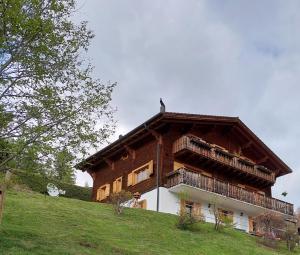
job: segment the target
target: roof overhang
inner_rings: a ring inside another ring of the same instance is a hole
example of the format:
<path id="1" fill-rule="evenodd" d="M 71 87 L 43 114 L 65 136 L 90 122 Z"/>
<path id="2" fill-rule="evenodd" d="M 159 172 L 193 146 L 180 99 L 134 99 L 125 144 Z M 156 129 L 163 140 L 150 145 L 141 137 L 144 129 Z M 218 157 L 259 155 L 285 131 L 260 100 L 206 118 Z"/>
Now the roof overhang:
<path id="1" fill-rule="evenodd" d="M 127 145 L 142 138 L 149 134 L 149 130 L 155 130 L 167 123 L 183 123 L 206 124 L 212 124 L 233 125 L 257 148 L 265 153 L 278 167 L 277 177 L 293 172 L 278 156 L 255 135 L 238 117 L 219 116 L 209 115 L 203 115 L 182 113 L 162 112 L 155 115 L 128 133 L 99 151 L 78 164 L 75 167 L 83 171 L 86 171 L 96 164 L 98 164 L 106 158 L 123 149 Z"/>

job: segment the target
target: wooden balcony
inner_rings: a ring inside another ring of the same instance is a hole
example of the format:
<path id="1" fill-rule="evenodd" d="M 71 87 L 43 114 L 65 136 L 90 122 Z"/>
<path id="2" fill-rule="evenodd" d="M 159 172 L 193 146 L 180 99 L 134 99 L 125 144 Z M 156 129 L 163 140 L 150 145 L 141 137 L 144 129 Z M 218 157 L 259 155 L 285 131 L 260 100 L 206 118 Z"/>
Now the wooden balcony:
<path id="1" fill-rule="evenodd" d="M 205 176 L 198 173 L 195 173 L 184 168 L 182 168 L 168 174 L 167 179 L 167 187 L 170 188 L 180 184 L 184 184 L 193 187 L 201 189 L 205 191 L 211 192 L 225 196 L 234 199 L 241 201 L 257 206 L 269 209 L 285 214 L 289 215 L 293 215 L 294 212 L 292 204 L 273 198 L 265 196 L 256 192 L 252 192 L 245 189 L 224 181 L 218 180 L 214 178 Z"/>
<path id="2" fill-rule="evenodd" d="M 273 184 L 275 181 L 275 173 L 263 166 L 257 165 L 253 162 L 245 158 L 234 155 L 223 149 L 218 146 L 210 144 L 195 136 L 187 135 L 183 136 L 174 142 L 173 147 L 173 154 L 177 155 L 187 151 L 194 153 L 203 158 L 209 159 L 235 171 L 239 171 L 241 173 L 258 178 Z"/>

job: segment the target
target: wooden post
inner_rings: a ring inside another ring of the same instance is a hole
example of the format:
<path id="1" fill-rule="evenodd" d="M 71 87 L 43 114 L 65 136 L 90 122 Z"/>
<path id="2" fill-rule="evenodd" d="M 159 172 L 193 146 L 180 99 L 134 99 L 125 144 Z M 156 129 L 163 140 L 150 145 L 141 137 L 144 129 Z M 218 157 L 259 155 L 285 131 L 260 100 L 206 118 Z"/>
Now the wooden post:
<path id="1" fill-rule="evenodd" d="M 0 226 L 2 222 L 3 213 L 4 209 L 4 201 L 6 188 L 6 184 L 2 184 L 4 185 L 0 185 Z"/>
<path id="2" fill-rule="evenodd" d="M 4 208 L 5 197 L 6 193 L 7 185 L 10 180 L 12 174 L 11 172 L 7 170 L 6 173 L 4 181 L 4 184 L 0 185 L 0 224 L 1 226 L 3 216 Z"/>
<path id="3" fill-rule="evenodd" d="M 0 225 L 2 221 L 2 217 L 3 203 L 3 198 L 4 194 L 3 189 L 1 184 L 0 189 Z"/>

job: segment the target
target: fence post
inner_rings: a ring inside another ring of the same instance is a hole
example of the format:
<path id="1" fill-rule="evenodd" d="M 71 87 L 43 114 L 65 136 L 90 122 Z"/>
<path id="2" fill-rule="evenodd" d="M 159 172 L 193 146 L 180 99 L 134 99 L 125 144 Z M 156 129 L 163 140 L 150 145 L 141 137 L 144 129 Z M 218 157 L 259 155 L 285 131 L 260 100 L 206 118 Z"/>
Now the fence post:
<path id="1" fill-rule="evenodd" d="M 2 185 L 0 185 L 0 225 L 2 221 L 3 202 L 5 201 L 3 201 L 4 199 L 4 189 Z"/>
<path id="2" fill-rule="evenodd" d="M 7 170 L 5 175 L 4 184 L 2 185 L 0 185 L 0 224 L 1 226 L 3 215 L 4 207 L 5 197 L 6 193 L 7 185 L 9 182 L 11 178 L 12 173 L 8 170 Z"/>

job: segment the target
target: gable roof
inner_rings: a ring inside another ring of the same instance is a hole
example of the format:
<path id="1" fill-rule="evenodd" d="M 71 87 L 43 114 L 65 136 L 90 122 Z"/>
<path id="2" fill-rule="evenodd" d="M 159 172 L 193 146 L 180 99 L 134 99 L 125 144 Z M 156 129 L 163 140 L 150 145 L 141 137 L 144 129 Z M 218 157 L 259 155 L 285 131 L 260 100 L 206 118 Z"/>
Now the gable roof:
<path id="1" fill-rule="evenodd" d="M 164 123 L 197 123 L 201 124 L 205 123 L 212 124 L 225 124 L 232 125 L 238 128 L 251 142 L 258 147 L 275 162 L 279 169 L 278 170 L 277 176 L 281 176 L 285 174 L 291 173 L 292 171 L 277 155 L 254 134 L 238 117 L 219 116 L 211 115 L 205 115 L 184 113 L 166 112 L 160 112 L 132 130 L 128 133 L 99 151 L 80 163 L 75 166 L 84 171 L 88 168 L 88 166 L 93 164 L 93 162 L 98 162 L 102 160 L 110 154 L 123 148 L 123 146 L 135 140 L 137 140 L 147 133 L 149 129 L 155 130 L 159 127 Z"/>

